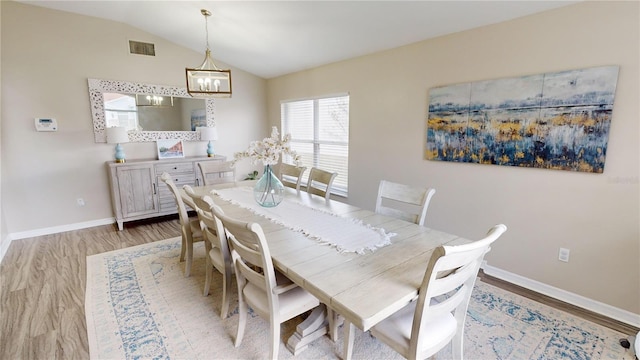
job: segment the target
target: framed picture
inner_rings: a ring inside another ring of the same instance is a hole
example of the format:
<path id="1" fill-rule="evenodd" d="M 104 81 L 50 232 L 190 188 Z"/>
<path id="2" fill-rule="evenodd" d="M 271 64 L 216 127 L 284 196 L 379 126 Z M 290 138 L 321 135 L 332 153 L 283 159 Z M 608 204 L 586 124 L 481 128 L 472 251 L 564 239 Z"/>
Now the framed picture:
<path id="1" fill-rule="evenodd" d="M 597 173 L 603 173 L 618 74 L 620 66 L 613 65 L 524 76 L 455 84 L 430 89 L 427 124 L 426 159 L 433 160 L 499 165 Z"/>
<path id="2" fill-rule="evenodd" d="M 160 139 L 156 141 L 157 145 L 158 159 L 180 158 L 184 157 L 183 145 L 183 141 L 178 139 Z"/>

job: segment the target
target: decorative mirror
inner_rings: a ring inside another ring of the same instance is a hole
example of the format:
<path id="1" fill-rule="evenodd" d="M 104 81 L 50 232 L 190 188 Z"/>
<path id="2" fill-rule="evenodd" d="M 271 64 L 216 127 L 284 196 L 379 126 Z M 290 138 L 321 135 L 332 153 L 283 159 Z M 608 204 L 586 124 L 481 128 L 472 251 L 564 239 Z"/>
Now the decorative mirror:
<path id="1" fill-rule="evenodd" d="M 115 125 L 128 127 L 130 142 L 150 142 L 164 139 L 199 140 L 195 127 L 200 126 L 215 127 L 214 114 L 214 99 L 195 99 L 188 94 L 185 88 L 160 85 L 142 84 L 122 81 L 95 79 L 88 79 L 89 93 L 93 122 L 95 142 L 106 142 L 106 127 Z"/>

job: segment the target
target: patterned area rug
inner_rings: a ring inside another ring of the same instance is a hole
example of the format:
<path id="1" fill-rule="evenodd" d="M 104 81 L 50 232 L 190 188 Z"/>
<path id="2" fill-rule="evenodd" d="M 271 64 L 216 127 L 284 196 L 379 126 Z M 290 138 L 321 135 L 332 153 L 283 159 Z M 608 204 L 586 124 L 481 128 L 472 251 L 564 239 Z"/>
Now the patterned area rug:
<path id="1" fill-rule="evenodd" d="M 249 318 L 243 342 L 237 349 L 233 345 L 238 319 L 237 308 L 225 319 L 219 318 L 221 274 L 215 272 L 211 291 L 208 297 L 203 297 L 204 275 L 204 248 L 202 242 L 195 245 L 192 277 L 183 277 L 183 263 L 178 262 L 180 247 L 179 237 L 88 257 L 86 301 L 85 305 L 91 359 L 258 359 L 269 357 L 268 322 L 253 314 Z M 469 308 L 465 331 L 464 351 L 465 359 L 634 359 L 617 341 L 625 335 L 481 282 L 477 281 Z M 284 342 L 294 331 L 301 318 L 295 318 L 283 325 L 279 359 L 341 359 L 342 350 L 341 331 L 339 341 L 334 343 L 326 336 L 317 340 L 295 358 L 286 348 Z M 401 359 L 398 354 L 368 334 L 357 330 L 353 356 L 357 359 Z M 437 355 L 438 359 L 449 359 L 449 346 Z M 234 298 L 231 304 L 232 309 L 238 301 Z"/>

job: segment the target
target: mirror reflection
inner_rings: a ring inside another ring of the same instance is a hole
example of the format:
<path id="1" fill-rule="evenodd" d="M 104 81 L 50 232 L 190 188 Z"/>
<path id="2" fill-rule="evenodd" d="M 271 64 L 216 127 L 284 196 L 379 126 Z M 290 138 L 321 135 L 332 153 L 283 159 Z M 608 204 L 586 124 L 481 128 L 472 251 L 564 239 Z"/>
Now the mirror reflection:
<path id="1" fill-rule="evenodd" d="M 200 126 L 215 127 L 214 108 L 215 102 L 213 98 L 192 98 L 183 87 L 150 84 L 116 80 L 96 79 L 88 78 L 90 106 L 93 124 L 95 142 L 106 142 L 106 128 L 113 125 L 123 125 L 132 130 L 128 132 L 130 142 L 152 142 L 161 139 L 178 139 L 188 141 L 199 141 L 199 134 L 194 128 Z M 109 123 L 107 119 L 105 104 L 109 113 Z M 138 103 L 134 102 L 137 94 Z M 108 99 L 105 103 L 105 95 Z"/>
<path id="2" fill-rule="evenodd" d="M 205 100 L 201 99 L 156 95 L 117 93 L 108 93 L 103 93 L 104 101 L 104 111 L 106 127 L 123 126 L 128 130 L 139 131 L 194 131 L 197 126 L 207 126 L 205 107 Z"/>

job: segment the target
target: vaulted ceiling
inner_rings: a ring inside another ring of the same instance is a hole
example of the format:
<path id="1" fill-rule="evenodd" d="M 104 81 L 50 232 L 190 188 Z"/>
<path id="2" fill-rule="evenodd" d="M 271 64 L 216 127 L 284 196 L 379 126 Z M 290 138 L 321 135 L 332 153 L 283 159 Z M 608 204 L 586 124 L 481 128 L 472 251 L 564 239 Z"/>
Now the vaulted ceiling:
<path id="1" fill-rule="evenodd" d="M 504 21 L 572 4 L 578 1 L 41 1 L 19 1 L 24 3 L 116 21 L 127 24 L 204 54 L 206 46 L 204 18 L 199 9 L 208 9 L 213 13 L 208 21 L 209 41 L 213 57 L 217 60 L 265 78 L 273 77 L 405 45 L 427 39 Z"/>

